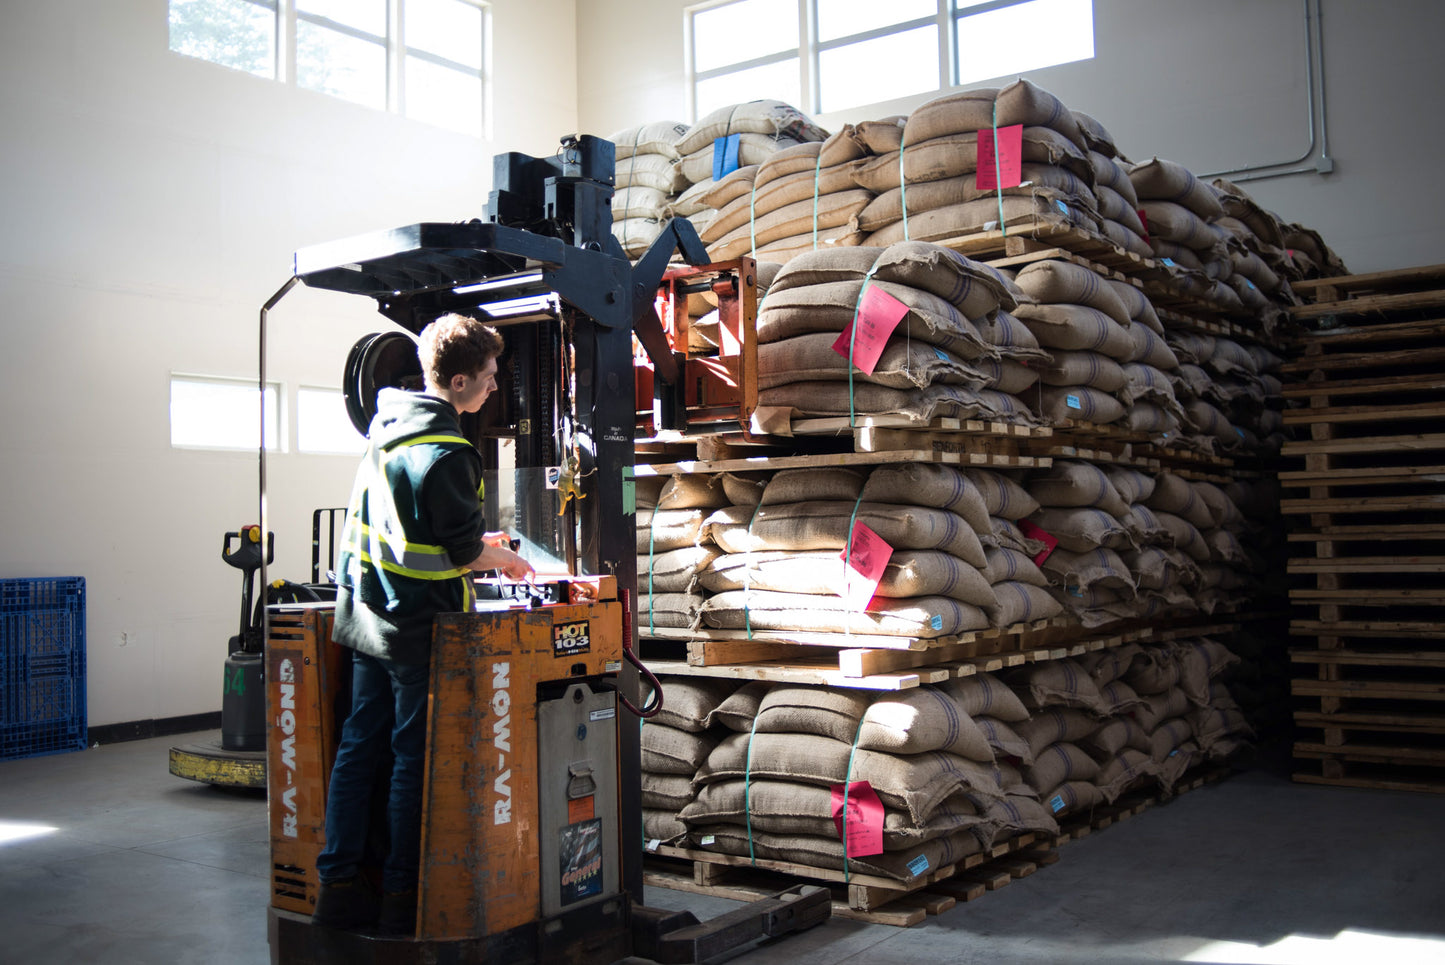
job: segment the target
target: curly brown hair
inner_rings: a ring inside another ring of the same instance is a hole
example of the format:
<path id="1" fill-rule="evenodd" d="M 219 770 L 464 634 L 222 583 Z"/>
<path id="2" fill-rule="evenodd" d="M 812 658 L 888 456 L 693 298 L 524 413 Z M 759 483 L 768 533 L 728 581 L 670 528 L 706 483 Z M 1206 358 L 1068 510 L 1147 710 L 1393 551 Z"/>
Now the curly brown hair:
<path id="1" fill-rule="evenodd" d="M 454 313 L 450 313 L 439 317 L 425 327 L 420 335 L 418 354 L 424 371 L 437 386 L 446 386 L 455 374 L 474 375 L 482 369 L 488 361 L 499 356 L 504 348 L 504 342 L 497 330 L 474 318 Z"/>

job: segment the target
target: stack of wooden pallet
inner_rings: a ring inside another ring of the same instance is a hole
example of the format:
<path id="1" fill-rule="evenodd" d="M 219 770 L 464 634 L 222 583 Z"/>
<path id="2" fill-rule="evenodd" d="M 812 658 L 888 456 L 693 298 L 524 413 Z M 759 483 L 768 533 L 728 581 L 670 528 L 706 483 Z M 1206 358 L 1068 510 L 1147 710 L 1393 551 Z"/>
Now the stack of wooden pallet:
<path id="1" fill-rule="evenodd" d="M 1301 645 L 1291 653 L 1299 672 L 1292 689 L 1298 700 L 1297 780 L 1313 783 L 1445 791 L 1445 715 L 1439 710 L 1445 695 L 1445 609 L 1445 320 L 1445 265 L 1295 283 L 1308 302 L 1291 313 L 1308 328 L 1285 371 L 1299 380 L 1284 391 L 1299 407 L 1286 411 L 1285 421 L 1308 431 L 1309 438 L 1285 444 L 1284 454 L 1303 461 L 1303 468 L 1280 473 L 1281 484 L 1293 491 L 1281 507 L 1297 518 L 1290 571 L 1297 579 L 1289 597 L 1302 614 L 1291 626 Z"/>

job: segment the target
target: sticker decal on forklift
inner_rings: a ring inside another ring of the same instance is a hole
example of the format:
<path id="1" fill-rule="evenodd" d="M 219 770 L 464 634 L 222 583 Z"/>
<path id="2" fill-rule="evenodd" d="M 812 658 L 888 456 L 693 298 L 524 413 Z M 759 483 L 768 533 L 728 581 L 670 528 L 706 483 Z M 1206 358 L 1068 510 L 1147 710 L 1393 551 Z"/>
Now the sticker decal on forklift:
<path id="1" fill-rule="evenodd" d="M 295 667 L 290 659 L 283 659 L 279 666 L 278 677 L 281 712 L 275 722 L 282 734 L 281 751 L 281 761 L 285 787 L 280 796 L 282 811 L 281 827 L 283 837 L 298 838 L 298 821 L 296 766 Z"/>
<path id="2" fill-rule="evenodd" d="M 554 657 L 570 656 L 590 652 L 590 621 L 579 621 L 577 622 L 556 624 L 553 628 L 553 639 Z"/>
<path id="3" fill-rule="evenodd" d="M 491 667 L 493 692 L 490 701 L 490 708 L 495 718 L 492 726 L 494 747 L 497 752 L 496 776 L 493 782 L 493 791 L 497 796 L 492 808 L 494 826 L 511 823 L 512 791 L 509 784 L 510 768 L 507 763 L 507 754 L 511 753 L 510 740 L 510 662 L 494 662 Z"/>
<path id="4" fill-rule="evenodd" d="M 601 819 L 594 819 L 567 825 L 561 829 L 559 846 L 560 866 L 561 905 L 567 905 L 602 892 Z"/>

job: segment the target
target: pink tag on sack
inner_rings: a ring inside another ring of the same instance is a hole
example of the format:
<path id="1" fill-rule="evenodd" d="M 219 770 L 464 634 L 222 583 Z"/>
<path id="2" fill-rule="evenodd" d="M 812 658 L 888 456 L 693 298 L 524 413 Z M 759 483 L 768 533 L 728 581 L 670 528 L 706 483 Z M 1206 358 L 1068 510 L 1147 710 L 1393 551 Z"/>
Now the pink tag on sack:
<path id="1" fill-rule="evenodd" d="M 1137 210 L 1137 214 L 1144 229 L 1143 238 L 1144 242 L 1150 242 L 1147 212 L 1142 208 Z"/>
<path id="2" fill-rule="evenodd" d="M 848 546 L 840 555 L 840 560 L 844 560 L 842 596 L 857 610 L 864 610 L 876 592 L 879 583 L 893 552 L 893 548 L 878 534 L 862 522 L 855 522 Z"/>
<path id="3" fill-rule="evenodd" d="M 996 143 L 993 128 L 979 129 L 977 133 L 976 186 L 978 190 L 995 190 L 1015 187 L 1021 185 L 1022 141 L 1022 124 L 998 128 Z"/>
<path id="4" fill-rule="evenodd" d="M 846 824 L 844 810 L 844 784 L 832 784 L 832 816 L 840 838 L 845 844 L 845 852 L 849 858 L 853 858 L 879 854 L 883 852 L 884 806 L 869 782 L 859 781 L 848 784 Z"/>
<path id="5" fill-rule="evenodd" d="M 1033 557 L 1033 562 L 1040 567 L 1058 545 L 1058 539 L 1030 521 L 1022 519 L 1017 521 L 1017 526 L 1026 537 L 1045 543 L 1045 549 Z"/>
<path id="6" fill-rule="evenodd" d="M 845 328 L 833 345 L 833 349 L 845 358 L 849 357 L 851 345 L 853 365 L 867 374 L 872 374 L 891 334 L 909 310 L 908 306 L 876 286 L 869 285 L 863 295 L 855 320 Z M 852 335 L 855 325 L 857 329 L 856 338 Z"/>

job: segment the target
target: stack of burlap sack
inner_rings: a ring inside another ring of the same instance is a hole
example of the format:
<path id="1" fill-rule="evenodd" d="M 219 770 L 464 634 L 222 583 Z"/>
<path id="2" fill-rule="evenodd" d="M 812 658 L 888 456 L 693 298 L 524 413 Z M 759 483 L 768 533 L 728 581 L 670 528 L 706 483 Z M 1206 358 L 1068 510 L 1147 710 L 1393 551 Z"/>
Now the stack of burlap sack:
<path id="1" fill-rule="evenodd" d="M 1040 565 L 1054 597 L 1083 627 L 1094 628 L 1122 621 L 1154 618 L 1167 614 L 1212 613 L 1251 584 L 1266 567 L 1265 558 L 1247 552 L 1244 541 L 1256 531 L 1227 492 L 1209 482 L 1187 480 L 1168 472 L 1153 475 L 1133 469 L 1058 459 L 1050 468 L 1030 473 L 1025 486 L 1042 507 L 1027 520 L 1058 543 Z"/>
<path id="2" fill-rule="evenodd" d="M 1024 832 L 1057 833 L 1057 819 L 1105 803 L 1152 779 L 1167 791 L 1195 761 L 1228 758 L 1252 735 L 1220 675 L 1237 659 L 1216 641 L 1202 639 L 1145 648 L 1132 644 L 1069 660 L 1043 662 L 998 678 L 986 672 L 898 692 L 696 678 L 663 678 L 664 711 L 642 725 L 642 800 L 647 838 L 715 852 L 838 870 L 846 865 L 834 815 L 844 783 L 866 782 L 884 806 L 881 854 L 849 856 L 847 870 L 908 883 Z"/>
<path id="3" fill-rule="evenodd" d="M 1018 304 L 1018 290 L 997 271 L 941 246 L 920 242 L 901 242 L 885 248 L 855 247 L 808 252 L 792 259 L 773 280 L 758 315 L 759 409 L 789 418 L 900 413 L 919 423 L 938 417 L 980 418 L 1026 424 L 1036 421 L 1020 398 L 1037 376 L 1023 363 L 1047 358 L 1030 332 L 1008 313 Z M 870 374 L 854 363 L 858 329 L 854 324 L 866 297 L 883 297 L 904 312 Z M 851 326 L 854 336 L 838 341 Z"/>
<path id="4" fill-rule="evenodd" d="M 1208 453 L 1277 452 L 1284 440 L 1282 383 L 1270 370 L 1277 370 L 1283 360 L 1260 345 L 1244 345 L 1227 338 L 1192 332 L 1169 332 L 1167 340 L 1181 364 L 1172 375 L 1175 393 L 1184 409 L 1182 432 L 1175 443 Z"/>
<path id="5" fill-rule="evenodd" d="M 686 134 L 689 126 L 673 121 L 656 121 L 614 133 L 609 138 L 615 146 L 615 193 L 612 200 L 612 232 L 629 258 L 638 259 L 659 235 L 668 219 L 673 216 L 671 205 L 685 184 L 677 164 L 679 157 L 675 143 Z"/>
<path id="6" fill-rule="evenodd" d="M 1094 192 L 1100 217 L 1099 231 L 1118 247 L 1146 258 L 1154 258 L 1154 252 L 1145 237 L 1146 232 L 1139 213 L 1139 200 L 1129 176 L 1132 164 L 1119 150 L 1112 135 L 1098 120 L 1081 111 L 1073 111 L 1074 118 L 1084 137 L 1094 175 Z"/>
<path id="7" fill-rule="evenodd" d="M 1235 271 L 1228 246 L 1231 235 L 1216 223 L 1225 215 L 1218 192 L 1210 185 L 1197 179 L 1191 171 L 1176 162 L 1155 157 L 1131 167 L 1130 178 L 1138 198 L 1148 239 L 1156 257 L 1167 267 L 1181 290 L 1208 303 L 1220 312 L 1235 316 L 1247 314 L 1238 292 L 1225 281 Z"/>
<path id="8" fill-rule="evenodd" d="M 752 504 L 735 503 L 712 513 L 702 524 L 701 538 L 723 550 L 697 573 L 699 587 L 711 593 L 701 604 L 701 624 L 714 629 L 858 633 L 935 639 L 969 631 L 1046 618 L 1059 612 L 1026 557 L 1017 556 L 1026 548 L 1011 521 L 992 513 L 1025 514 L 1032 503 L 1017 485 L 994 473 L 923 463 L 909 463 L 857 469 L 833 468 L 781 470 L 763 485 Z M 848 536 L 858 522 L 871 529 L 893 549 L 874 596 L 866 607 L 845 595 Z"/>

